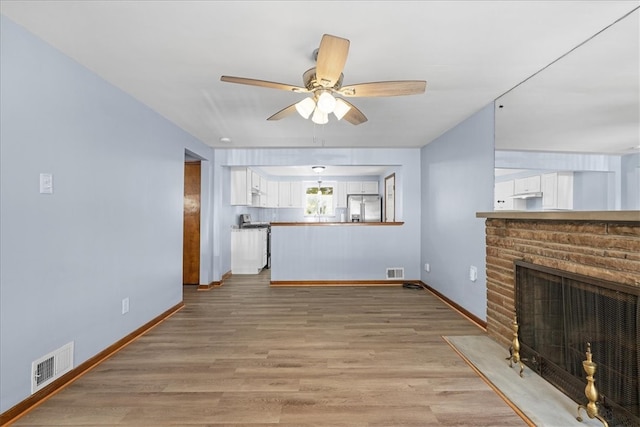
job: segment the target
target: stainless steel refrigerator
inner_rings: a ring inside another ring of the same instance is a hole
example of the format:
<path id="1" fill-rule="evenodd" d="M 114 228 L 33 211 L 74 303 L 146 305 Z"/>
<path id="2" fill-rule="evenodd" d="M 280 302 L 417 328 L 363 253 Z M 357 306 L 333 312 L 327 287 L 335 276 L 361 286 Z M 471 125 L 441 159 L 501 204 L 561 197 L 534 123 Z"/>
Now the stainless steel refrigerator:
<path id="1" fill-rule="evenodd" d="M 347 195 L 347 204 L 348 220 L 351 222 L 382 222 L 382 198 L 378 195 Z"/>

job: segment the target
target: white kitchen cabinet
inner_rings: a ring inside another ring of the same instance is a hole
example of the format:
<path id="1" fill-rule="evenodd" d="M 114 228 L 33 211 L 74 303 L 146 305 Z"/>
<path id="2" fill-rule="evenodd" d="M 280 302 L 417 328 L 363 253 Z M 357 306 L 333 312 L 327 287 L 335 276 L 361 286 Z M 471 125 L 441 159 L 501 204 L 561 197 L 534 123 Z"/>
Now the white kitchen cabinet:
<path id="1" fill-rule="evenodd" d="M 494 210 L 513 210 L 513 198 L 512 198 L 514 187 L 514 180 L 499 182 L 495 184 L 494 189 Z"/>
<path id="2" fill-rule="evenodd" d="M 378 181 L 359 181 L 355 182 L 347 182 L 347 194 L 379 194 Z"/>
<path id="3" fill-rule="evenodd" d="M 496 183 L 494 187 L 494 210 L 522 210 L 526 209 L 526 201 L 522 199 L 515 199 L 512 197 L 514 194 L 514 180 L 505 181 Z"/>
<path id="4" fill-rule="evenodd" d="M 262 192 L 258 194 L 258 206 L 264 208 L 268 207 L 268 193 L 264 192 Z"/>
<path id="5" fill-rule="evenodd" d="M 335 208 L 347 208 L 347 186 L 346 182 L 337 182 L 334 188 L 335 204 Z"/>
<path id="6" fill-rule="evenodd" d="M 302 194 L 302 182 L 298 181 L 289 182 L 283 181 L 279 183 L 278 193 L 279 207 L 282 208 L 299 208 L 303 207 Z"/>
<path id="7" fill-rule="evenodd" d="M 573 172 L 554 172 L 541 175 L 542 205 L 542 209 L 573 209 Z"/>
<path id="8" fill-rule="evenodd" d="M 251 175 L 251 188 L 253 192 L 260 192 L 261 178 L 259 174 L 252 170 Z"/>
<path id="9" fill-rule="evenodd" d="M 260 183 L 259 190 L 261 193 L 268 194 L 268 184 L 267 179 L 261 176 L 260 177 Z"/>
<path id="10" fill-rule="evenodd" d="M 271 208 L 275 208 L 279 207 L 279 183 L 276 181 L 267 181 L 267 206 L 265 207 Z"/>
<path id="11" fill-rule="evenodd" d="M 290 183 L 291 187 L 290 196 L 291 203 L 291 207 L 302 208 L 303 206 L 302 182 L 298 181 L 294 181 Z"/>
<path id="12" fill-rule="evenodd" d="M 230 201 L 231 205 L 237 205 L 252 206 L 252 171 L 247 168 L 232 168 L 230 174 L 231 188 Z"/>
<path id="13" fill-rule="evenodd" d="M 514 194 L 536 193 L 541 191 L 540 175 L 537 175 L 528 177 L 514 180 Z"/>
<path id="14" fill-rule="evenodd" d="M 253 229 L 233 229 L 231 237 L 231 268 L 232 274 L 257 274 L 267 265 L 267 228 L 255 228 Z"/>

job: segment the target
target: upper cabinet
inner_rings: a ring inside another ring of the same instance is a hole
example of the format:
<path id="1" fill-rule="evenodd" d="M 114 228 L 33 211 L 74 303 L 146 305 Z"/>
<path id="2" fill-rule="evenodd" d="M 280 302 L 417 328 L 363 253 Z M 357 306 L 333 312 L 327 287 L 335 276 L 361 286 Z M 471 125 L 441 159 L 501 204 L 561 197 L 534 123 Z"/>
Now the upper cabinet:
<path id="1" fill-rule="evenodd" d="M 494 193 L 494 210 L 512 210 L 513 208 L 514 180 L 499 182 L 495 184 Z"/>
<path id="2" fill-rule="evenodd" d="M 251 171 L 251 187 L 252 191 L 256 192 L 260 192 L 261 187 L 261 176 L 257 173 L 255 171 Z"/>
<path id="3" fill-rule="evenodd" d="M 231 181 L 231 190 L 230 201 L 231 205 L 237 205 L 263 207 L 267 207 L 268 201 L 268 181 L 263 177 L 251 169 L 244 167 L 235 167 L 231 169 L 230 179 Z"/>
<path id="4" fill-rule="evenodd" d="M 536 193 L 541 191 L 541 179 L 539 175 L 538 175 L 528 177 L 514 180 L 514 194 Z"/>
<path id="5" fill-rule="evenodd" d="M 294 181 L 290 182 L 286 181 L 282 181 L 278 183 L 279 185 L 278 204 L 280 208 L 299 208 L 303 207 L 302 196 L 302 183 L 299 181 Z"/>
<path id="6" fill-rule="evenodd" d="M 335 208 L 347 208 L 347 182 L 337 182 L 335 189 Z"/>
<path id="7" fill-rule="evenodd" d="M 522 210 L 526 209 L 526 201 L 522 199 L 513 198 L 515 185 L 513 180 L 504 181 L 496 183 L 494 189 L 494 210 Z"/>
<path id="8" fill-rule="evenodd" d="M 267 181 L 267 206 L 265 207 L 271 208 L 275 208 L 279 207 L 279 183 L 276 181 Z"/>
<path id="9" fill-rule="evenodd" d="M 554 172 L 541 175 L 542 203 L 542 209 L 573 209 L 573 172 Z"/>
<path id="10" fill-rule="evenodd" d="M 360 181 L 356 182 L 346 182 L 346 188 L 347 194 L 379 194 L 378 181 Z"/>
<path id="11" fill-rule="evenodd" d="M 230 201 L 231 205 L 237 205 L 252 206 L 252 172 L 250 169 L 242 167 L 243 168 L 232 168 L 230 173 L 231 189 Z"/>

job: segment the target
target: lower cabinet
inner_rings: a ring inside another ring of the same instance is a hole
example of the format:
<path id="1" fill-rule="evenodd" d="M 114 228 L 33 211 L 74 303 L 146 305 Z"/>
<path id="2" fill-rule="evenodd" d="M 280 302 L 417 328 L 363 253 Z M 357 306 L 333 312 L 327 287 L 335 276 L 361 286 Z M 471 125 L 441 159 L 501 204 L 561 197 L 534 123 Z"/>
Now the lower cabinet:
<path id="1" fill-rule="evenodd" d="M 233 229 L 231 235 L 231 266 L 232 274 L 257 274 L 267 265 L 267 228 L 256 228 L 254 229 Z"/>

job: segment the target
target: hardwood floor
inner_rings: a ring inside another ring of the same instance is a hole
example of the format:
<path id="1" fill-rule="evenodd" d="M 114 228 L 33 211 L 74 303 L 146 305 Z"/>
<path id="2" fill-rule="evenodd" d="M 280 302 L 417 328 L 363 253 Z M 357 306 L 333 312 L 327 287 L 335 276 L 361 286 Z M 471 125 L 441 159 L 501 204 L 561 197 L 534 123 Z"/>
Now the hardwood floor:
<path id="1" fill-rule="evenodd" d="M 157 426 L 323 426 L 339 427 L 406 426 L 523 426 L 527 424 L 442 340 L 442 335 L 476 335 L 485 333 L 428 292 L 397 287 L 333 287 L 269 288 L 268 271 L 258 276 L 234 276 L 223 287 L 199 293 L 194 286 L 184 288 L 185 308 L 17 421 L 14 425 Z"/>

